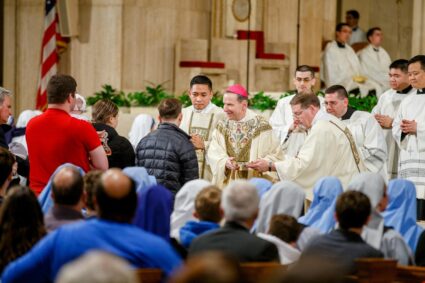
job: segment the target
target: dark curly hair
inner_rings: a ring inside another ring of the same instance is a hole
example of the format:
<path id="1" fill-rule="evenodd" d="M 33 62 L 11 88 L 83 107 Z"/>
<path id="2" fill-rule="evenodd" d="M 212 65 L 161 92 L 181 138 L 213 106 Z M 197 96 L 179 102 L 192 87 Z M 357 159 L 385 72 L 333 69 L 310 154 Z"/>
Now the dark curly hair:
<path id="1" fill-rule="evenodd" d="M 35 195 L 28 187 L 20 186 L 14 186 L 7 193 L 4 201 L 0 209 L 0 272 L 1 274 L 6 265 L 29 251 L 46 233 L 42 212 L 38 201 Z"/>

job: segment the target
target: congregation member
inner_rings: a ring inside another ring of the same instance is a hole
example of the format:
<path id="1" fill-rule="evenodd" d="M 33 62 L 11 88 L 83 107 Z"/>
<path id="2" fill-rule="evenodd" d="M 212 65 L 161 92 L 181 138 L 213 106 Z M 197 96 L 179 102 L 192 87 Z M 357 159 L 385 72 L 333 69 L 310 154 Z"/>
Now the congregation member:
<path id="1" fill-rule="evenodd" d="M 291 157 L 286 156 L 284 160 L 273 163 L 263 159 L 256 160 L 250 164 L 250 167 L 261 172 L 273 170 L 277 172 L 280 179 L 293 181 L 302 187 L 305 191 L 307 200 L 312 201 L 313 197 L 313 187 L 317 180 L 326 176 L 334 176 L 339 178 L 344 186 L 358 173 L 365 171 L 364 163 L 360 158 L 354 140 L 345 124 L 337 118 L 320 110 L 320 102 L 316 95 L 300 95 L 293 98 L 290 102 L 294 118 L 301 125 L 308 129 L 309 133 L 297 156 Z"/>
<path id="2" fill-rule="evenodd" d="M 0 147 L 0 208 L 2 204 L 8 188 L 12 180 L 13 176 L 16 172 L 16 161 L 14 156 L 11 152 L 6 149 L 2 147 Z"/>
<path id="3" fill-rule="evenodd" d="M 360 51 L 358 53 L 359 58 L 362 69 L 367 77 L 371 79 L 380 84 L 382 91 L 386 91 L 389 87 L 388 73 L 388 69 L 391 63 L 390 57 L 386 50 L 382 47 L 383 35 L 381 28 L 375 27 L 368 30 L 367 34 L 367 38 L 369 45 Z M 379 98 L 382 93 L 376 93 Z"/>
<path id="4" fill-rule="evenodd" d="M 259 195 L 260 199 L 261 200 L 264 195 L 272 188 L 273 184 L 272 182 L 266 179 L 262 178 L 252 178 L 248 181 L 256 187 L 258 195 Z"/>
<path id="5" fill-rule="evenodd" d="M 368 112 L 355 110 L 355 109 L 348 106 L 348 94 L 345 88 L 340 85 L 335 85 L 325 89 L 325 97 L 326 111 L 330 114 L 342 120 L 352 134 L 360 156 L 367 170 L 371 172 L 380 172 L 386 180 L 387 178 L 387 148 L 383 131 L 373 115 Z"/>
<path id="6" fill-rule="evenodd" d="M 180 243 L 180 228 L 184 225 L 189 221 L 197 221 L 193 214 L 195 210 L 195 199 L 199 192 L 203 190 L 203 189 L 212 185 L 210 182 L 202 179 L 188 181 L 180 190 L 176 195 L 174 204 L 174 208 L 172 212 L 171 219 L 171 237 L 175 239 Z"/>
<path id="7" fill-rule="evenodd" d="M 321 75 L 327 87 L 334 85 L 342 85 L 350 92 L 359 92 L 362 98 L 366 96 L 374 90 L 376 94 L 381 94 L 382 90 L 378 83 L 366 76 L 362 68 L 358 57 L 350 45 L 347 43 L 351 34 L 351 27 L 345 23 L 339 23 L 336 27 L 335 40 L 328 43 L 322 55 L 321 68 Z"/>
<path id="8" fill-rule="evenodd" d="M 290 102 L 294 96 L 301 94 L 308 94 L 315 95 L 313 88 L 316 83 L 315 74 L 313 68 L 307 65 L 301 65 L 296 68 L 295 73 L 293 80 L 296 90 L 295 94 L 290 95 L 279 99 L 275 109 L 270 117 L 269 122 L 272 127 L 275 134 L 280 140 L 281 144 L 288 140 L 290 135 L 294 132 L 301 132 L 303 141 L 305 136 L 304 129 L 300 129 L 297 124 L 294 123 Z M 322 97 L 319 97 L 322 105 L 324 101 Z"/>
<path id="9" fill-rule="evenodd" d="M 280 263 L 284 265 L 292 264 L 298 260 L 301 254 L 300 250 L 297 247 L 297 241 L 300 235 L 303 228 L 297 221 L 293 216 L 282 214 L 277 214 L 272 216 L 270 220 L 270 226 L 267 233 L 258 233 L 257 236 L 261 238 L 274 244 L 277 248 L 279 253 Z"/>
<path id="10" fill-rule="evenodd" d="M 232 180 L 241 179 L 249 179 L 253 177 L 260 177 L 273 180 L 277 179 L 275 173 L 271 172 L 261 173 L 251 169 L 250 164 L 255 160 L 259 158 L 264 158 L 269 164 L 282 159 L 282 152 L 278 140 L 273 133 L 272 128 L 268 122 L 263 116 L 259 115 L 248 109 L 248 93 L 243 86 L 236 84 L 227 88 L 223 98 L 226 119 L 219 121 L 216 128 L 213 133 L 209 149 L 207 153 L 207 160 L 210 164 L 213 175 L 212 182 L 216 185 L 221 188 L 227 184 Z"/>
<path id="11" fill-rule="evenodd" d="M 61 226 L 67 224 L 83 219 L 82 210 L 85 205 L 83 190 L 84 183 L 83 178 L 80 172 L 77 168 L 69 166 L 64 166 L 54 175 L 51 186 L 51 192 L 53 201 L 53 205 L 46 214 L 44 218 L 45 225 L 48 232 L 55 230 Z"/>
<path id="12" fill-rule="evenodd" d="M 71 110 L 70 115 L 73 117 L 81 120 L 90 121 L 89 117 L 88 116 L 84 114 L 87 110 L 86 109 L 86 103 L 85 98 L 81 95 L 77 93 L 75 95 L 76 100 L 74 108 Z"/>
<path id="13" fill-rule="evenodd" d="M 155 120 L 151 115 L 145 114 L 140 114 L 136 116 L 136 117 L 133 121 L 129 134 L 129 140 L 135 150 L 142 137 L 143 138 L 153 131 L 155 127 Z"/>
<path id="14" fill-rule="evenodd" d="M 85 121 L 74 118 L 69 114 L 75 105 L 76 81 L 71 76 L 65 75 L 54 75 L 49 81 L 47 87 L 47 92 L 48 108 L 44 113 L 32 119 L 27 126 L 26 137 L 28 148 L 29 163 L 31 164 L 29 180 L 31 189 L 38 195 L 46 185 L 50 177 L 57 167 L 68 162 L 80 167 L 87 173 L 91 168 L 95 169 L 104 170 L 108 169 L 108 159 L 96 131 L 91 124 Z"/>
<path id="15" fill-rule="evenodd" d="M 181 264 L 181 260 L 166 241 L 139 228 L 130 224 L 136 210 L 137 198 L 134 182 L 118 169 L 110 169 L 103 174 L 97 191 L 95 204 L 99 218 L 80 222 L 64 226 L 45 237 L 32 249 L 22 257 L 8 265 L 2 275 L 2 282 L 54 282 L 60 268 L 67 263 L 77 258 L 89 250 L 95 249 L 107 251 L 126 260 L 134 267 L 160 268 L 167 276 Z"/>
<path id="16" fill-rule="evenodd" d="M 265 233 L 268 231 L 270 224 L 270 220 L 273 215 L 280 214 L 289 215 L 298 218 L 303 211 L 305 196 L 303 189 L 295 183 L 290 181 L 281 181 L 274 184 L 268 192 L 261 197 L 259 207 L 259 214 L 257 220 L 256 233 Z"/>
<path id="17" fill-rule="evenodd" d="M 341 183 L 338 178 L 329 176 L 330 177 L 324 177 L 317 181 L 313 190 L 313 194 L 314 194 L 312 203 L 306 214 L 297 220 L 308 227 L 319 229 L 321 233 L 327 233 L 331 231 L 335 228 L 336 224 L 336 220 L 334 216 L 336 203 L 338 196 L 343 193 L 343 188 Z"/>
<path id="18" fill-rule="evenodd" d="M 102 171 L 98 170 L 93 170 L 84 175 L 83 180 L 84 185 L 83 188 L 85 196 L 85 206 L 84 217 L 87 219 L 97 217 L 97 214 L 94 202 L 96 191 L 100 183 L 100 179 L 102 174 Z"/>
<path id="19" fill-rule="evenodd" d="M 118 123 L 119 110 L 117 105 L 109 99 L 101 99 L 94 104 L 92 108 L 92 123 L 97 132 L 101 132 L 101 140 L 108 159 L 109 168 L 119 168 L 121 169 L 135 165 L 135 152 L 130 142 L 126 138 L 119 135 L 116 130 Z"/>
<path id="20" fill-rule="evenodd" d="M 194 216 L 197 220 L 191 220 L 186 223 L 180 230 L 180 242 L 185 248 L 189 248 L 190 245 L 195 238 L 209 231 L 220 228 L 220 221 L 222 220 L 223 214 L 220 206 L 221 202 L 221 190 L 214 186 L 209 186 L 200 191 L 196 197 L 195 201 L 195 205 Z"/>
<path id="21" fill-rule="evenodd" d="M 45 236 L 46 232 L 43 220 L 43 215 L 39 204 L 33 192 L 27 187 L 19 186 L 15 186 L 8 191 L 5 199 L 0 209 L 0 275 L 8 264 L 26 253 L 40 240 Z"/>
<path id="22" fill-rule="evenodd" d="M 407 71 L 408 65 L 408 61 L 404 59 L 398 59 L 391 63 L 389 67 L 389 81 L 391 88 L 382 94 L 379 99 L 377 105 L 373 108 L 372 113 L 380 125 L 383 130 L 386 142 L 388 155 L 387 168 L 389 179 L 397 178 L 398 172 L 399 148 L 392 134 L 392 125 L 401 103 L 407 96 L 415 91 L 410 85 L 409 78 Z"/>
<path id="23" fill-rule="evenodd" d="M 143 167 L 128 167 L 123 169 L 123 173 L 125 174 L 133 180 L 136 184 L 136 192 L 138 193 L 141 191 L 157 184 L 156 178 L 153 176 L 148 174 L 147 170 Z"/>
<path id="24" fill-rule="evenodd" d="M 207 251 L 220 251 L 225 252 L 235 257 L 241 262 L 256 262 L 279 261 L 278 250 L 275 245 L 254 235 L 250 234 L 249 230 L 253 225 L 258 213 L 259 197 L 255 187 L 246 181 L 241 180 L 237 180 L 232 182 L 223 189 L 221 204 L 224 214 L 225 223 L 223 227 L 197 237 L 192 243 L 189 249 L 189 257 Z"/>
<path id="25" fill-rule="evenodd" d="M 155 176 L 158 184 L 163 185 L 175 195 L 186 182 L 199 178 L 198 163 L 195 149 L 190 139 L 189 135 L 179 128 L 182 120 L 182 107 L 180 101 L 174 98 L 169 98 L 161 101 L 158 107 L 159 115 L 158 119 L 160 123 L 157 129 L 149 134 L 140 141 L 136 149 L 136 166 L 145 167 L 149 174 Z"/>
<path id="26" fill-rule="evenodd" d="M 400 233 L 395 230 L 391 227 L 385 226 L 384 217 L 380 214 L 385 210 L 388 203 L 388 198 L 385 181 L 380 174 L 374 173 L 367 172 L 356 175 L 347 187 L 348 190 L 358 191 L 364 193 L 370 200 L 372 210 L 370 219 L 364 228 L 361 235 L 365 242 L 382 252 L 385 258 L 396 259 L 400 265 L 412 265 L 414 262 L 413 255 L 411 250 L 406 243 Z"/>
<path id="27" fill-rule="evenodd" d="M 398 178 L 407 179 L 415 183 L 417 193 L 416 194 L 418 201 L 418 219 L 422 220 L 425 219 L 425 126 L 425 55 L 417 55 L 410 59 L 408 63 L 408 72 L 410 84 L 415 90 L 412 94 L 405 98 L 401 103 L 398 112 L 394 119 L 392 128 L 393 136 L 400 149 Z"/>
<path id="28" fill-rule="evenodd" d="M 16 123 L 16 128 L 11 131 L 13 131 L 12 135 L 12 139 L 9 145 L 10 148 L 13 147 L 14 143 L 18 143 L 24 147 L 26 153 L 25 158 L 27 158 L 28 153 L 28 149 L 26 141 L 25 131 L 28 124 L 31 119 L 41 114 L 42 114 L 42 112 L 38 110 L 25 110 L 20 113 L 20 114 Z"/>
<path id="29" fill-rule="evenodd" d="M 346 21 L 347 23 L 350 27 L 352 31 L 351 37 L 349 38 L 348 43 L 351 45 L 355 43 L 362 42 L 366 42 L 366 35 L 364 31 L 359 27 L 360 13 L 356 10 L 348 10 L 346 13 Z"/>
<path id="30" fill-rule="evenodd" d="M 189 95 L 192 105 L 182 109 L 183 119 L 180 125 L 181 129 L 191 136 L 191 140 L 196 150 L 198 160 L 199 174 L 200 178 L 211 181 L 212 177 L 211 167 L 206 163 L 206 153 L 208 150 L 211 140 L 213 131 L 216 127 L 218 121 L 225 118 L 225 115 L 222 109 L 211 102 L 213 95 L 212 81 L 206 76 L 202 75 L 198 75 L 193 77 L 190 83 Z"/>
<path id="31" fill-rule="evenodd" d="M 401 234 L 406 242 L 414 253 L 418 251 L 417 248 L 420 238 L 424 238 L 423 234 L 424 230 L 416 221 L 417 217 L 416 200 L 416 191 L 414 183 L 408 180 L 398 179 L 394 179 L 389 182 L 387 193 L 388 197 L 388 204 L 385 210 L 382 214 L 384 218 L 386 225 L 390 226 Z M 423 263 L 425 259 L 424 249 L 418 252 L 423 254 L 420 256 L 419 261 Z"/>
<path id="32" fill-rule="evenodd" d="M 109 253 L 101 251 L 90 251 L 79 258 L 65 265 L 60 271 L 57 278 L 56 283 L 124 283 L 140 283 L 136 270 L 130 266 L 128 262 Z"/>
<path id="33" fill-rule="evenodd" d="M 320 236 L 314 239 L 302 253 L 301 259 L 311 256 L 325 260 L 330 260 L 336 265 L 335 269 L 343 271 L 348 274 L 352 274 L 356 272 L 355 259 L 360 258 L 382 258 L 383 254 L 378 250 L 369 245 L 362 239 L 361 235 L 363 228 L 366 224 L 371 213 L 371 205 L 367 196 L 361 192 L 353 191 L 348 191 L 341 194 L 336 201 L 335 214 L 339 227 L 338 229 L 332 231 L 328 234 Z"/>

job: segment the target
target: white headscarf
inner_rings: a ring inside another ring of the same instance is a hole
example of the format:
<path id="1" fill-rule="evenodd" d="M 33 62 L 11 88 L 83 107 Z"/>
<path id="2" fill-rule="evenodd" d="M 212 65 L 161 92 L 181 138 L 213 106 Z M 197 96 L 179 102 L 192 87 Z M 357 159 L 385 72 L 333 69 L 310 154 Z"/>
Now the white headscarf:
<path id="1" fill-rule="evenodd" d="M 129 133 L 129 140 L 133 146 L 134 150 L 135 149 L 142 138 L 149 134 L 154 124 L 154 120 L 152 116 L 145 114 L 139 114 L 134 120 L 131 129 Z"/>
<path id="2" fill-rule="evenodd" d="M 305 194 L 302 188 L 294 182 L 288 181 L 282 181 L 273 185 L 269 191 L 265 193 L 260 202 L 259 209 L 259 215 L 257 219 L 257 224 L 256 233 L 266 233 L 268 230 L 271 217 L 276 214 L 286 214 L 298 218 L 301 214 L 305 198 Z"/>
<path id="3" fill-rule="evenodd" d="M 33 118 L 41 114 L 42 114 L 42 112 L 38 110 L 24 110 L 19 116 L 16 124 L 16 128 L 26 128 L 29 121 Z M 20 136 L 12 138 L 11 143 L 18 143 L 22 145 L 25 149 L 27 152 L 28 150 L 25 134 L 24 136 Z"/>
<path id="4" fill-rule="evenodd" d="M 386 184 L 381 174 L 369 172 L 365 172 L 359 174 L 352 179 L 347 188 L 349 190 L 358 191 L 363 193 L 368 196 L 369 200 L 370 200 L 372 209 L 371 218 L 368 224 L 363 228 L 362 237 L 367 243 L 377 249 L 380 249 L 382 239 L 384 231 L 384 220 L 379 211 L 377 211 L 377 207 L 384 195 Z"/>
<path id="5" fill-rule="evenodd" d="M 193 217 L 194 207 L 194 202 L 197 195 L 201 190 L 210 185 L 212 185 L 210 182 L 202 179 L 197 180 L 193 180 L 188 182 L 180 189 L 176 195 L 174 205 L 174 209 L 171 216 L 171 236 L 179 241 L 179 230 L 187 221 L 196 219 Z"/>

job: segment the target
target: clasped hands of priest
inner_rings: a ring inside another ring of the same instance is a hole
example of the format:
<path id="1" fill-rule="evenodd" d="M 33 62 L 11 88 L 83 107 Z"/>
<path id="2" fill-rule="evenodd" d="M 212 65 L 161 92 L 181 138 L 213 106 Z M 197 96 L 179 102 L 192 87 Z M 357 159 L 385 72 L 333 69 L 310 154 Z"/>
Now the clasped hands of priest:
<path id="1" fill-rule="evenodd" d="M 414 134 L 414 136 L 417 132 L 417 122 L 414 120 L 409 120 L 403 119 L 400 124 L 400 128 L 403 133 L 406 134 Z"/>
<path id="2" fill-rule="evenodd" d="M 393 118 L 389 117 L 391 116 L 379 114 L 375 114 L 374 116 L 377 121 L 383 129 L 390 129 L 392 128 Z"/>
<path id="3" fill-rule="evenodd" d="M 199 149 L 204 150 L 205 148 L 205 144 L 203 139 L 200 135 L 196 134 L 192 134 L 191 137 L 191 141 L 197 151 Z"/>

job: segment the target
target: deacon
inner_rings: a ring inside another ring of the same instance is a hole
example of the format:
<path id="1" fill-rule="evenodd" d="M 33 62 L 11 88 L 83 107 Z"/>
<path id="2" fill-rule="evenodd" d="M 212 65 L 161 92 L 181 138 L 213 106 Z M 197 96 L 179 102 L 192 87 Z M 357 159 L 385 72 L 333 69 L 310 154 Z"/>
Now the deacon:
<path id="1" fill-rule="evenodd" d="M 276 161 L 281 160 L 282 154 L 278 140 L 274 135 L 271 126 L 265 118 L 248 109 L 248 94 L 244 87 L 237 84 L 228 87 L 223 97 L 226 119 L 219 121 L 216 128 L 213 133 L 212 138 L 207 154 L 207 160 L 211 167 L 213 175 L 212 182 L 221 188 L 229 183 L 230 180 L 239 179 L 248 179 L 254 177 L 261 177 L 273 180 L 277 179 L 276 174 L 270 172 L 262 174 L 249 168 L 250 162 L 259 158 L 264 158 L 269 165 Z"/>
<path id="2" fill-rule="evenodd" d="M 251 163 L 248 167 L 262 172 L 269 171 L 269 168 L 277 171 L 280 180 L 290 180 L 297 183 L 306 190 L 306 198 L 311 202 L 313 197 L 313 185 L 321 178 L 327 176 L 334 176 L 340 179 L 344 187 L 351 181 L 352 177 L 361 172 L 366 170 L 357 150 L 353 137 L 345 124 L 337 118 L 320 110 L 320 102 L 317 96 L 302 94 L 294 97 L 290 103 L 292 108 L 293 115 L 296 122 L 308 129 L 308 135 L 297 156 L 293 157 L 285 156 L 284 160 L 269 164 L 268 160 L 263 159 L 259 159 Z"/>
<path id="3" fill-rule="evenodd" d="M 383 131 L 373 115 L 364 111 L 358 111 L 348 106 L 348 95 L 346 89 L 342 86 L 336 85 L 328 88 L 325 92 L 325 102 L 327 112 L 342 120 L 346 125 L 350 131 L 355 141 L 361 158 L 368 171 L 376 173 L 381 173 L 384 179 L 387 180 L 387 167 L 386 163 L 387 157 L 387 148 Z"/>
<path id="4" fill-rule="evenodd" d="M 383 36 L 382 31 L 379 27 L 375 27 L 368 30 L 367 34 L 367 38 L 369 45 L 360 51 L 359 50 L 358 54 L 362 69 L 364 70 L 364 74 L 368 77 L 379 83 L 383 91 L 389 89 L 388 70 L 391 63 L 390 57 L 386 51 L 386 50 L 381 47 Z M 376 93 L 379 98 L 382 93 Z"/>
<path id="5" fill-rule="evenodd" d="M 417 192 L 418 206 L 418 219 L 425 220 L 425 109 L 425 55 L 417 55 L 410 59 L 408 63 L 408 73 L 410 83 L 416 90 L 402 101 L 393 123 L 393 136 L 400 148 L 399 165 L 399 170 L 398 174 L 399 178 L 407 179 L 415 183 Z"/>
<path id="6" fill-rule="evenodd" d="M 351 92 L 354 91 L 359 91 L 362 97 L 367 96 L 370 91 L 375 90 L 377 95 L 378 94 L 382 93 L 381 87 L 374 81 L 365 75 L 362 69 L 358 58 L 353 49 L 347 43 L 351 35 L 351 29 L 349 25 L 345 23 L 339 23 L 336 27 L 336 39 L 328 43 L 323 53 L 321 65 L 322 77 L 325 82 L 326 86 L 330 86 L 338 84 L 343 86 Z"/>
<path id="7" fill-rule="evenodd" d="M 382 94 L 372 112 L 383 130 L 387 145 L 388 159 L 387 161 L 388 175 L 390 179 L 397 178 L 398 170 L 398 165 L 399 149 L 392 135 L 392 126 L 394 118 L 397 113 L 401 102 L 409 95 L 415 91 L 410 85 L 407 69 L 408 61 L 404 59 L 400 59 L 393 62 L 389 67 L 389 80 L 391 88 Z"/>
<path id="8" fill-rule="evenodd" d="M 290 102 L 296 95 L 305 94 L 315 95 L 313 88 L 316 82 L 315 73 L 312 67 L 305 65 L 300 65 L 296 70 L 293 82 L 296 88 L 296 92 L 279 100 L 275 109 L 269 120 L 275 134 L 280 140 L 281 144 L 285 144 L 285 154 L 295 156 L 300 146 L 305 141 L 305 129 L 298 127 L 298 124 L 294 123 Z M 324 107 L 324 99 L 320 96 L 319 99 Z"/>
<path id="9" fill-rule="evenodd" d="M 222 109 L 211 102 L 213 95 L 211 80 L 207 76 L 199 75 L 192 78 L 190 85 L 189 95 L 192 105 L 183 109 L 182 111 L 183 117 L 180 127 L 183 130 L 191 136 L 191 140 L 196 150 L 198 160 L 199 176 L 201 179 L 205 179 L 211 181 L 212 177 L 210 166 L 206 163 L 205 156 L 212 136 L 212 132 L 216 127 L 218 121 L 225 118 L 225 115 Z"/>

